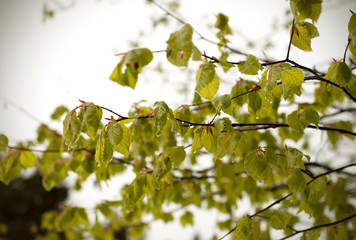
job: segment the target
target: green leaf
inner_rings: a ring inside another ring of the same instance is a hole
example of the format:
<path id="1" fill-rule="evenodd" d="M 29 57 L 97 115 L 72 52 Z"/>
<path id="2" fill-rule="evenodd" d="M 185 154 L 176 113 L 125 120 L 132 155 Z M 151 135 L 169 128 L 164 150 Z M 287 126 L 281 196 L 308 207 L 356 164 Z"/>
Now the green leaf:
<path id="1" fill-rule="evenodd" d="M 30 167 L 35 167 L 37 164 L 37 158 L 35 154 L 33 152 L 29 151 L 22 151 L 20 155 L 20 161 L 23 167 L 27 168 Z"/>
<path id="2" fill-rule="evenodd" d="M 105 167 L 111 161 L 113 154 L 114 150 L 112 145 L 109 140 L 105 134 L 101 134 L 97 142 L 96 150 L 95 155 L 95 159 L 99 164 L 100 166 L 104 165 Z"/>
<path id="3" fill-rule="evenodd" d="M 319 35 L 317 28 L 312 24 L 307 22 L 299 22 L 295 24 L 294 32 L 292 42 L 293 45 L 298 48 L 305 51 L 312 51 L 311 44 L 311 40 Z"/>
<path id="4" fill-rule="evenodd" d="M 114 148 L 122 141 L 123 137 L 123 130 L 122 126 L 118 123 L 114 121 L 112 122 L 111 122 L 107 125 L 106 132 L 109 142 L 111 143 Z"/>
<path id="5" fill-rule="evenodd" d="M 170 147 L 166 148 L 166 153 L 167 151 L 168 156 L 173 163 L 173 167 L 178 168 L 180 165 L 184 160 L 186 156 L 186 151 L 185 153 L 184 147 L 180 146 L 176 146 L 178 147 Z"/>
<path id="6" fill-rule="evenodd" d="M 68 111 L 67 107 L 66 107 L 62 105 L 60 107 L 59 105 L 51 115 L 51 119 L 55 120 L 59 120 L 59 119 L 64 113 L 68 112 Z"/>
<path id="7" fill-rule="evenodd" d="M 181 221 L 182 226 L 191 225 L 193 225 L 193 220 L 194 216 L 193 215 L 190 211 L 186 211 L 180 218 L 180 223 Z"/>
<path id="8" fill-rule="evenodd" d="M 233 239 L 244 240 L 258 240 L 260 235 L 260 230 L 258 224 L 256 222 L 245 216 L 236 223 L 235 238 Z"/>
<path id="9" fill-rule="evenodd" d="M 255 151 L 249 153 L 245 159 L 244 160 L 244 167 L 247 173 L 252 177 L 260 182 L 268 176 L 271 170 L 271 167 L 269 163 L 266 159 L 263 153 L 260 149 L 256 149 Z"/>
<path id="10" fill-rule="evenodd" d="M 172 115 L 174 119 L 174 117 L 172 112 L 165 102 L 161 101 L 159 102 L 155 102 L 154 107 L 155 105 L 155 108 L 153 114 L 153 118 L 156 129 L 155 135 L 156 134 L 158 137 L 162 132 L 162 131 L 165 126 L 167 122 L 168 117 L 172 117 L 170 116 Z"/>
<path id="11" fill-rule="evenodd" d="M 239 72 L 250 75 L 254 75 L 258 74 L 258 71 L 262 69 L 263 69 L 261 65 L 255 56 L 251 55 L 248 55 L 245 61 L 241 61 L 238 65 Z"/>
<path id="12" fill-rule="evenodd" d="M 205 63 L 201 65 L 197 72 L 196 79 L 197 84 L 196 85 L 196 89 L 195 89 L 202 97 L 211 101 L 212 101 L 215 95 L 219 88 L 219 83 L 220 85 L 219 79 L 215 73 L 214 65 L 207 61 Z"/>
<path id="13" fill-rule="evenodd" d="M 308 158 L 309 156 L 303 154 L 302 152 L 295 148 L 290 148 L 286 147 L 285 158 L 286 156 L 287 165 L 286 167 L 290 169 L 292 169 L 296 167 L 294 166 L 305 169 L 302 159 L 304 155 L 305 156 Z"/>
<path id="14" fill-rule="evenodd" d="M 298 21 L 302 21 L 309 18 L 310 19 L 316 23 L 321 13 L 322 7 L 322 0 L 306 0 L 308 1 L 300 0 L 291 0 L 290 3 L 292 11 L 294 18 Z"/>
<path id="15" fill-rule="evenodd" d="M 219 13 L 216 18 L 217 18 L 215 25 L 215 28 L 219 29 L 221 34 L 226 35 L 231 35 L 232 33 L 232 32 L 228 24 L 229 18 L 225 15 L 221 13 Z"/>
<path id="16" fill-rule="evenodd" d="M 194 136 L 192 146 L 192 151 L 193 153 L 202 148 L 203 146 L 202 142 L 201 141 L 201 137 L 203 129 L 202 127 L 197 127 L 194 131 Z"/>
<path id="17" fill-rule="evenodd" d="M 204 128 L 201 134 L 201 142 L 204 148 L 209 152 L 213 154 L 216 154 L 217 148 L 217 139 L 213 132 L 213 127 L 209 126 L 208 126 Z"/>
<path id="18" fill-rule="evenodd" d="M 326 191 L 326 187 L 327 179 L 325 176 L 321 176 L 323 177 L 320 177 L 315 180 L 308 185 L 307 192 L 306 191 L 307 199 L 308 201 L 314 204 L 318 204 L 320 200 L 324 195 Z"/>
<path id="19" fill-rule="evenodd" d="M 320 118 L 317 112 L 313 110 L 309 109 L 300 109 L 302 110 L 297 110 L 288 115 L 287 120 L 289 126 L 294 130 L 298 132 L 303 132 L 304 129 L 311 123 L 318 125 Z"/>
<path id="20" fill-rule="evenodd" d="M 288 212 L 284 212 L 276 211 L 271 218 L 271 226 L 275 229 L 284 229 L 286 228 L 289 221 L 292 216 Z"/>
<path id="21" fill-rule="evenodd" d="M 339 84 L 341 87 L 349 86 L 354 83 L 354 78 L 350 68 L 347 64 L 343 62 L 339 62 L 339 63 L 330 65 L 327 73 L 325 77 L 325 79 L 326 79 Z"/>
<path id="22" fill-rule="evenodd" d="M 348 25 L 348 30 L 351 37 L 351 43 L 355 48 L 356 46 L 356 14 L 352 14 L 352 16 L 350 18 Z"/>
<path id="23" fill-rule="evenodd" d="M 123 86 L 128 86 L 134 89 L 136 85 L 138 79 L 138 75 L 142 70 L 142 68 L 151 62 L 153 58 L 153 54 L 149 49 L 145 48 L 135 49 L 127 52 L 123 58 L 118 64 L 110 77 L 111 80 Z"/>
<path id="24" fill-rule="evenodd" d="M 115 151 L 116 151 L 126 156 L 128 156 L 129 152 L 130 145 L 131 141 L 131 133 L 130 129 L 123 124 L 118 123 L 120 124 L 123 131 L 122 135 L 122 139 L 119 144 L 115 147 Z"/>
<path id="25" fill-rule="evenodd" d="M 262 99 L 259 95 L 257 91 L 256 91 L 248 94 L 248 102 L 249 112 L 255 115 L 256 115 L 259 110 L 261 109 L 262 105 Z"/>
<path id="26" fill-rule="evenodd" d="M 8 144 L 8 139 L 4 134 L 0 134 L 0 151 L 1 151 L 5 152 Z"/>
<path id="27" fill-rule="evenodd" d="M 232 101 L 230 95 L 226 94 L 223 95 L 219 97 L 214 100 L 214 105 L 215 109 L 219 110 L 223 110 L 225 113 L 229 114 L 231 113 L 232 105 L 231 106 Z"/>
<path id="28" fill-rule="evenodd" d="M 87 103 L 82 106 L 82 110 L 79 114 L 80 116 L 82 113 L 82 126 L 81 131 L 85 133 L 94 141 L 99 127 L 101 122 L 102 115 L 103 113 L 101 107 L 96 105 L 92 103 Z"/>
<path id="29" fill-rule="evenodd" d="M 295 191 L 303 192 L 306 187 L 306 182 L 302 172 L 299 169 L 293 168 L 291 173 L 288 177 L 287 181 L 286 182 L 289 188 L 292 192 L 297 192 Z"/>
<path id="30" fill-rule="evenodd" d="M 296 86 L 301 85 L 304 81 L 304 75 L 302 70 L 298 68 L 293 68 L 290 70 L 286 70 L 282 72 L 282 75 L 281 80 L 283 84 L 290 86 Z"/>
<path id="31" fill-rule="evenodd" d="M 81 129 L 81 123 L 76 114 L 75 110 L 72 111 L 67 113 L 67 114 L 63 122 L 63 131 L 66 142 L 70 147 L 73 147 L 78 139 L 80 135 Z"/>
<path id="32" fill-rule="evenodd" d="M 202 54 L 199 49 L 195 46 L 193 46 L 192 59 L 194 61 L 201 61 L 202 58 Z"/>
<path id="33" fill-rule="evenodd" d="M 168 61 L 177 66 L 187 66 L 193 51 L 193 46 L 192 39 L 193 31 L 192 27 L 188 24 L 186 24 L 179 30 L 171 34 L 168 41 L 167 42 L 167 50 L 166 52 Z"/>

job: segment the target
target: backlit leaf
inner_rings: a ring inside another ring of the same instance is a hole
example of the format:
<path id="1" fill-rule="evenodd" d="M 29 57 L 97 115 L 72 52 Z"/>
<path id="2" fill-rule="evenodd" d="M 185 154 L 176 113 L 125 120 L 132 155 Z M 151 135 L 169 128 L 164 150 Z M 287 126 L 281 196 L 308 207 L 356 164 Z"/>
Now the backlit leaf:
<path id="1" fill-rule="evenodd" d="M 107 126 L 106 133 L 109 141 L 112 145 L 115 148 L 121 141 L 123 137 L 123 130 L 122 126 L 118 123 L 114 121 L 112 122 L 110 122 Z"/>
<path id="2" fill-rule="evenodd" d="M 319 35 L 317 28 L 312 24 L 307 22 L 299 22 L 301 23 L 296 23 L 295 26 L 292 42 L 293 45 L 298 48 L 305 51 L 312 51 L 311 44 L 311 40 Z"/>
<path id="3" fill-rule="evenodd" d="M 252 177 L 260 182 L 268 176 L 271 170 L 271 167 L 269 163 L 266 159 L 264 155 L 261 151 L 261 150 L 258 149 L 249 153 L 247 156 L 244 161 L 244 167 L 247 173 Z"/>
<path id="4" fill-rule="evenodd" d="M 215 154 L 217 150 L 217 140 L 215 135 L 214 137 L 213 128 L 210 126 L 208 126 L 204 128 L 201 134 L 201 142 L 204 148 L 208 151 L 213 154 Z"/>
<path id="5" fill-rule="evenodd" d="M 111 161 L 113 154 L 114 150 L 112 145 L 106 135 L 102 134 L 101 134 L 98 139 L 97 146 L 96 145 L 95 159 L 98 163 L 100 165 L 107 166 L 107 164 Z"/>
<path id="6" fill-rule="evenodd" d="M 142 70 L 142 68 L 151 62 L 153 58 L 152 52 L 146 48 L 135 49 L 130 51 L 126 53 L 122 59 L 117 65 L 110 77 L 111 80 L 119 84 L 124 86 L 128 86 L 134 89 L 137 83 L 138 75 Z"/>
<path id="7" fill-rule="evenodd" d="M 115 151 L 116 151 L 126 156 L 128 156 L 129 152 L 130 145 L 131 141 L 131 133 L 130 129 L 123 124 L 120 124 L 123 131 L 122 136 L 122 138 L 119 144 L 115 147 Z"/>
<path id="8" fill-rule="evenodd" d="M 8 139 L 4 134 L 0 134 L 0 151 L 1 151 L 5 152 L 6 150 L 6 148 L 8 144 Z"/>
<path id="9" fill-rule="evenodd" d="M 185 153 L 184 147 L 180 146 L 176 146 L 178 147 L 170 147 L 166 148 L 166 153 L 167 151 L 168 156 L 173 163 L 173 167 L 178 168 L 180 165 L 184 160 L 186 156 L 186 151 Z"/>
<path id="10" fill-rule="evenodd" d="M 78 114 L 83 114 L 82 119 L 82 127 L 81 131 L 85 133 L 94 141 L 101 121 L 102 115 L 102 111 L 101 107 L 96 105 L 92 103 L 88 103 L 84 105 L 83 106 L 81 112 Z"/>
<path id="11" fill-rule="evenodd" d="M 326 191 L 326 188 L 327 178 L 324 176 L 318 178 L 309 184 L 307 190 L 306 195 L 307 193 L 307 200 L 312 203 L 314 204 L 318 204 L 320 200 L 324 195 Z"/>
<path id="12" fill-rule="evenodd" d="M 166 52 L 168 61 L 177 66 L 187 66 L 193 51 L 193 46 L 192 39 L 193 31 L 192 27 L 188 24 L 186 24 L 179 30 L 171 34 L 168 41 L 167 42 L 167 50 Z"/>
<path id="13" fill-rule="evenodd" d="M 214 66 L 212 63 L 206 61 L 205 63 L 201 65 L 197 72 L 196 79 L 197 83 L 196 84 L 196 89 L 195 89 L 202 97 L 211 101 L 212 101 L 217 91 L 218 91 L 220 82 L 219 83 L 219 78 L 216 76 Z"/>
<path id="14" fill-rule="evenodd" d="M 260 110 L 262 106 L 262 99 L 259 95 L 257 91 L 256 91 L 248 94 L 248 102 L 249 112 L 250 112 L 255 115 L 257 114 L 258 110 Z"/>
<path id="15" fill-rule="evenodd" d="M 298 21 L 302 21 L 306 19 L 310 19 L 315 22 L 317 21 L 321 13 L 322 7 L 322 0 L 309 0 L 305 1 L 299 0 L 291 0 L 290 3 L 292 11 L 294 18 L 298 20 Z"/>
<path id="16" fill-rule="evenodd" d="M 66 142 L 70 147 L 73 147 L 78 139 L 80 135 L 81 129 L 81 123 L 79 120 L 75 111 L 70 111 L 72 112 L 68 112 L 63 122 L 63 131 Z"/>
<path id="17" fill-rule="evenodd" d="M 37 164 L 37 158 L 35 154 L 33 152 L 29 151 L 22 151 L 20 155 L 20 159 L 21 163 L 24 168 L 33 167 L 35 167 Z"/>
<path id="18" fill-rule="evenodd" d="M 271 218 L 271 226 L 275 229 L 284 229 L 286 228 L 289 221 L 292 216 L 288 212 L 284 212 L 278 211 L 274 213 Z"/>
<path id="19" fill-rule="evenodd" d="M 352 14 L 349 21 L 348 26 L 348 30 L 351 37 L 351 43 L 355 48 L 356 46 L 356 15 L 354 14 Z"/>
<path id="20" fill-rule="evenodd" d="M 241 61 L 238 65 L 238 68 L 240 72 L 246 74 L 251 75 L 255 75 L 259 72 L 258 71 L 262 69 L 262 67 L 261 65 L 255 56 L 251 55 L 248 55 L 245 61 Z"/>
<path id="21" fill-rule="evenodd" d="M 296 86 L 301 85 L 304 81 L 304 75 L 302 70 L 298 68 L 293 68 L 290 70 L 286 70 L 282 72 L 282 76 L 281 80 L 283 84 L 291 86 Z"/>
<path id="22" fill-rule="evenodd" d="M 300 191 L 301 193 L 306 187 L 306 182 L 302 172 L 298 169 L 293 168 L 291 173 L 288 177 L 287 182 L 286 182 L 289 188 L 292 192 Z"/>

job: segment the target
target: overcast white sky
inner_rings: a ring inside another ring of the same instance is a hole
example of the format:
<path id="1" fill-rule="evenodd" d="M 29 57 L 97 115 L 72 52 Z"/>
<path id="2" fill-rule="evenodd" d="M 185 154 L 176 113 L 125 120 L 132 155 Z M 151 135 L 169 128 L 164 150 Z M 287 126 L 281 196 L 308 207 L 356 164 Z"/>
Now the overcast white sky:
<path id="1" fill-rule="evenodd" d="M 166 87 L 167 91 L 162 91 L 161 79 L 147 79 L 143 81 L 139 78 L 136 90 L 120 86 L 107 79 L 120 59 L 113 54 L 129 50 L 128 40 L 136 40 L 138 30 L 150 28 L 149 16 L 164 13 L 156 7 L 144 5 L 145 0 L 106 0 L 98 1 L 92 0 L 78 1 L 72 9 L 60 13 L 46 22 L 42 22 L 42 9 L 44 0 L 0 0 L 0 133 L 6 134 L 12 143 L 20 140 L 34 138 L 38 122 L 24 113 L 25 110 L 39 120 L 48 123 L 49 116 L 56 106 L 63 103 L 71 109 L 78 105 L 77 99 L 90 101 L 126 115 L 130 105 L 142 99 L 147 99 L 151 101 L 163 100 L 173 104 L 176 100 L 171 98 L 173 88 Z M 258 39 L 260 33 L 267 34 L 273 19 L 284 19 L 284 10 L 288 3 L 284 0 L 219 1 L 185 0 L 182 4 L 181 12 L 185 20 L 193 25 L 196 29 L 209 37 L 214 36 L 206 26 L 214 25 L 214 14 L 221 12 L 230 17 L 230 23 L 234 30 L 240 31 L 251 40 Z M 347 25 L 350 15 L 348 9 L 356 10 L 356 1 L 341 1 L 343 4 L 326 5 L 317 26 L 321 36 L 312 42 L 313 54 L 305 54 L 298 50 L 292 50 L 292 58 L 309 66 L 313 63 L 325 63 L 333 58 L 342 59 L 347 37 Z M 175 23 L 171 29 L 164 29 L 159 33 L 142 40 L 143 46 L 155 50 L 166 49 L 165 43 L 170 33 L 177 30 Z M 277 35 L 280 45 L 279 50 L 270 54 L 280 59 L 284 58 L 288 40 L 288 35 Z M 195 44 L 210 55 L 217 55 L 216 47 L 195 39 Z M 166 239 L 175 239 L 170 233 L 170 229 L 166 227 L 167 233 Z M 211 234 L 214 229 L 208 229 L 207 234 Z M 252 53 L 261 57 L 262 52 Z M 13 104 L 23 109 L 19 110 Z M 166 2 L 161 0 L 162 6 Z M 191 229 L 189 234 L 195 231 Z"/>

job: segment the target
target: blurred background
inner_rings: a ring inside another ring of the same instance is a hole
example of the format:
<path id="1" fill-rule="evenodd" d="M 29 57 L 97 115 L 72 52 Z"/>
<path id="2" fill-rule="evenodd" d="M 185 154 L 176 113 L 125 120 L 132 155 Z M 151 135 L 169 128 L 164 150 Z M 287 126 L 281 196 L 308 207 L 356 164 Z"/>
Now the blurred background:
<path id="1" fill-rule="evenodd" d="M 144 99 L 151 105 L 156 101 L 165 101 L 173 110 L 182 104 L 189 104 L 195 84 L 195 68 L 193 62 L 187 70 L 160 62 L 165 58 L 165 53 L 156 53 L 151 64 L 144 69 L 135 90 L 120 86 L 108 79 L 120 58 L 114 54 L 126 52 L 135 47 L 146 47 L 153 51 L 165 50 L 169 34 L 179 29 L 182 24 L 166 14 L 158 5 L 142 0 L 81 0 L 0 0 L 0 132 L 8 137 L 12 146 L 19 141 L 29 140 L 36 137 L 36 129 L 40 123 L 45 123 L 56 129 L 61 129 L 61 124 L 50 121 L 50 115 L 57 106 L 64 105 L 69 109 L 75 108 L 79 103 L 78 99 L 104 106 L 126 116 L 132 104 Z M 230 17 L 229 23 L 233 31 L 233 36 L 229 38 L 231 47 L 265 58 L 274 59 L 284 59 L 288 45 L 291 16 L 287 11 L 289 2 L 282 0 L 220 1 L 186 0 L 176 1 L 162 0 L 157 2 L 176 16 L 188 23 L 206 38 L 217 42 L 215 24 L 217 14 L 222 13 Z M 340 60 L 343 56 L 347 40 L 347 25 L 350 15 L 349 9 L 356 10 L 356 2 L 352 0 L 325 0 L 323 7 L 323 11 L 317 25 L 321 37 L 312 40 L 313 53 L 306 53 L 292 48 L 291 57 L 309 67 L 317 65 L 319 71 L 326 71 L 332 59 Z M 204 220 L 192 227 L 182 228 L 173 223 L 168 225 L 161 223 L 153 223 L 146 239 L 185 239 L 204 229 L 209 236 L 217 228 L 213 226 L 215 215 L 203 212 L 198 215 Z M 121 182 L 114 179 L 102 188 L 103 194 L 99 197 L 92 188 L 92 183 L 88 183 L 81 192 L 71 192 L 68 197 L 64 186 L 57 191 L 62 191 L 46 209 L 55 209 L 61 201 L 90 208 L 103 197 L 115 199 Z M 0 204 L 12 202 L 11 198 L 20 198 L 24 201 L 31 201 L 31 197 L 1 193 L 10 189 L 25 193 L 18 188 L 30 180 L 24 172 L 26 181 L 22 183 L 14 183 L 7 187 L 0 185 Z M 218 47 L 194 33 L 193 42 L 201 52 L 205 51 L 210 56 L 219 56 Z M 232 71 L 227 74 L 220 72 L 222 83 L 219 93 L 224 95 L 239 79 L 238 71 Z M 232 61 L 244 60 L 244 56 L 232 55 Z M 185 232 L 176 236 L 171 236 L 175 228 Z M 111 192 L 115 188 L 116 195 Z M 70 184 L 70 175 L 67 181 Z"/>

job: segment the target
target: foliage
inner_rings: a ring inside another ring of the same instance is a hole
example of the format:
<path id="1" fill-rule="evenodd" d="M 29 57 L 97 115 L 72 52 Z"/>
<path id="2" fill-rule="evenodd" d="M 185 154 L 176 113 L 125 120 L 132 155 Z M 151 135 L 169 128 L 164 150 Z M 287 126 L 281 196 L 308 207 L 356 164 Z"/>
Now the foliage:
<path id="1" fill-rule="evenodd" d="M 351 239 L 356 237 L 351 225 L 356 227 L 355 190 L 354 186 L 356 175 L 347 170 L 356 166 L 354 148 L 349 155 L 343 146 L 346 136 L 353 144 L 356 133 L 354 129 L 355 118 L 340 121 L 337 116 L 355 111 L 356 93 L 355 59 L 356 39 L 355 14 L 351 13 L 348 27 L 349 37 L 344 59 L 333 61 L 326 74 L 305 66 L 289 57 L 291 48 L 297 48 L 307 52 L 312 51 L 311 43 L 319 34 L 315 24 L 322 13 L 322 0 L 289 0 L 293 19 L 290 29 L 290 40 L 285 58 L 277 61 L 268 61 L 231 48 L 225 36 L 233 34 L 228 17 L 222 13 L 216 16 L 217 45 L 221 55 L 220 59 L 199 51 L 199 46 L 193 43 L 194 33 L 207 40 L 186 22 L 166 39 L 166 64 L 188 68 L 191 61 L 199 62 L 200 66 L 196 70 L 195 92 L 192 102 L 173 109 L 163 101 L 158 101 L 151 107 L 135 104 L 127 116 L 105 107 L 83 101 L 80 105 L 69 111 L 61 106 L 52 115 L 52 119 L 63 119 L 63 135 L 41 124 L 35 144 L 46 146 L 46 150 L 35 152 L 31 143 L 10 147 L 6 136 L 0 135 L 1 164 L 0 169 L 0 180 L 7 184 L 20 174 L 21 169 L 37 166 L 43 178 L 43 185 L 48 191 L 56 186 L 71 172 L 76 173 L 78 188 L 91 175 L 95 175 L 99 184 L 111 179 L 115 175 L 130 171 L 135 174 L 134 180 L 121 189 L 121 197 L 115 201 L 104 201 L 95 208 L 95 222 L 91 222 L 85 209 L 75 206 L 69 206 L 61 212 L 49 212 L 43 216 L 43 228 L 54 234 L 62 230 L 68 239 L 79 239 L 89 233 L 97 239 L 113 239 L 115 230 L 127 227 L 132 238 L 139 238 L 150 224 L 142 219 L 149 214 L 153 219 L 171 222 L 175 214 L 161 207 L 172 204 L 183 210 L 180 221 L 183 226 L 195 224 L 194 213 L 185 208 L 192 205 L 200 208 L 217 210 L 228 220 L 216 222 L 220 230 L 227 233 L 219 239 L 232 236 L 236 239 L 272 239 L 274 234 L 284 235 L 286 239 L 297 234 L 302 234 L 303 239 L 316 239 L 326 234 L 331 239 Z M 118 84 L 135 89 L 141 71 L 148 69 L 156 51 L 145 48 L 137 48 L 123 54 L 110 79 Z M 320 139 L 321 134 L 326 135 L 331 146 L 343 154 L 344 162 L 339 159 L 317 159 L 312 145 Z M 221 81 L 218 72 L 220 68 L 225 72 L 235 69 L 245 76 L 232 87 L 229 93 L 219 92 Z M 242 216 L 237 216 L 238 201 L 247 197 L 252 207 Z M 148 1 L 158 6 L 169 15 L 183 22 L 153 0 Z M 245 58 L 241 61 L 228 61 L 237 55 Z M 306 95 L 309 89 L 315 90 L 312 97 Z M 199 169 L 201 161 L 210 167 Z M 309 217 L 309 222 L 304 222 L 304 214 Z M 346 59 L 346 53 L 351 54 L 350 61 Z M 104 114 L 114 115 L 109 118 L 103 118 Z M 103 217 L 106 221 L 99 221 L 99 217 Z"/>

